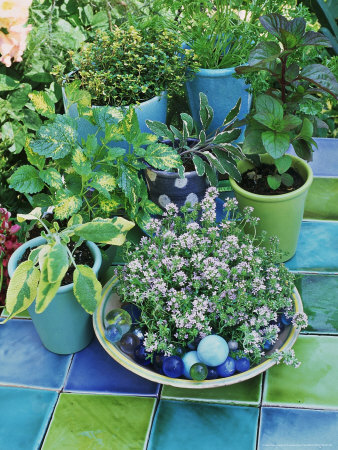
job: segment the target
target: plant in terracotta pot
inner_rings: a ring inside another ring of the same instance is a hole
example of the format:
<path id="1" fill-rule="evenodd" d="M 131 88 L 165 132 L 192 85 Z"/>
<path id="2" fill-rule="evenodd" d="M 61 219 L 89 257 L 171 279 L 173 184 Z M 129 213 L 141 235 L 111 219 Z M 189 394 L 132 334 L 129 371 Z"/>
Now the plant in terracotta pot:
<path id="1" fill-rule="evenodd" d="M 303 160 L 311 160 L 312 145 L 316 145 L 312 138 L 314 118 L 306 113 L 309 103 L 320 102 L 322 93 L 338 98 L 338 82 L 328 68 L 319 64 L 312 64 L 301 68 L 298 61 L 300 53 L 306 46 L 330 46 L 328 41 L 322 34 L 311 31 L 305 31 L 306 26 L 305 19 L 297 18 L 290 21 L 278 14 L 271 14 L 260 18 L 261 23 L 266 30 L 277 39 L 273 41 L 262 41 L 251 52 L 248 65 L 235 68 L 238 74 L 248 74 L 266 70 L 272 78 L 271 88 L 257 96 L 252 110 L 246 119 L 247 126 L 242 150 L 249 160 L 239 163 L 239 169 L 242 174 L 242 181 L 238 183 L 232 179 L 231 183 L 241 207 L 252 205 L 255 209 L 255 214 L 261 218 L 258 231 L 267 230 L 268 236 L 277 235 L 284 254 L 283 261 L 292 257 L 295 252 L 307 193 L 312 181 L 312 170 Z M 299 158 L 287 154 L 291 144 Z"/>
<path id="2" fill-rule="evenodd" d="M 90 316 L 94 311 L 101 298 L 102 286 L 96 277 L 101 263 L 101 254 L 94 242 L 113 245 L 122 245 L 127 232 L 135 225 L 122 218 L 106 219 L 98 218 L 84 224 L 80 215 L 73 214 L 65 228 L 61 229 L 58 222 L 48 223 L 42 216 L 42 208 L 35 208 L 30 214 L 18 214 L 18 221 L 38 221 L 43 229 L 40 237 L 28 241 L 13 253 L 9 262 L 8 269 L 11 280 L 8 287 L 6 299 L 6 308 L 8 316 L 2 324 L 19 313 L 28 309 L 43 344 L 51 351 L 62 354 L 72 353 L 80 350 L 91 342 L 92 332 Z"/>
<path id="3" fill-rule="evenodd" d="M 127 265 L 118 268 L 117 274 L 118 282 L 110 289 L 117 292 L 121 301 L 120 308 L 137 311 L 136 330 L 130 329 L 128 334 L 112 338 L 112 327 L 121 328 L 119 319 L 112 323 L 111 318 L 117 318 L 120 310 L 112 311 L 111 291 L 101 304 L 94 319 L 102 318 L 105 328 L 105 337 L 98 333 L 103 344 L 117 360 L 141 375 L 164 383 L 185 387 L 213 387 L 237 382 L 255 375 L 284 358 L 286 363 L 298 365 L 291 347 L 301 327 L 306 326 L 306 315 L 302 312 L 301 301 L 294 287 L 294 276 L 283 266 L 274 264 L 279 251 L 275 245 L 269 250 L 258 245 L 259 241 L 243 231 L 247 223 L 254 227 L 257 221 L 249 207 L 241 214 L 234 199 L 229 199 L 225 205 L 223 220 L 216 225 L 216 205 L 217 189 L 210 187 L 200 205 L 196 204 L 191 210 L 189 204 L 181 208 L 182 215 L 178 215 L 178 208 L 173 204 L 167 204 L 165 217 L 151 220 L 148 228 L 149 236 L 143 238 L 138 246 L 126 245 Z M 129 355 L 128 361 L 122 352 Z M 195 383 L 207 379 L 204 383 Z"/>
<path id="4" fill-rule="evenodd" d="M 144 171 L 148 187 L 150 199 L 159 206 L 164 207 L 171 201 L 180 207 L 187 202 L 193 205 L 202 199 L 209 183 L 216 187 L 218 182 L 216 171 L 222 174 L 228 174 L 240 182 L 241 177 L 236 165 L 236 160 L 243 158 L 240 148 L 235 142 L 242 131 L 235 126 L 241 105 L 241 98 L 223 120 L 222 126 L 213 133 L 208 134 L 207 130 L 214 117 L 214 113 L 205 94 L 200 93 L 199 117 L 203 128 L 196 134 L 197 124 L 189 114 L 183 113 L 181 115 L 183 126 L 181 132 L 173 126 L 169 127 L 163 123 L 156 121 L 146 121 L 150 130 L 164 139 L 163 143 L 175 149 L 181 158 L 183 166 L 179 167 L 177 172 L 168 172 L 149 167 Z"/>

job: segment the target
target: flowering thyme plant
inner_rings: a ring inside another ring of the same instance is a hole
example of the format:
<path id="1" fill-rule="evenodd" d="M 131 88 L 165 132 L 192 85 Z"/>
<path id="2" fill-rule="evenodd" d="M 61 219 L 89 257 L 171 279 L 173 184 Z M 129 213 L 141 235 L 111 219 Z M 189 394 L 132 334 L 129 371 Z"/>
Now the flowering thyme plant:
<path id="1" fill-rule="evenodd" d="M 239 342 L 239 349 L 234 357 L 247 357 L 252 364 L 257 364 L 265 354 L 264 347 L 267 341 L 271 344 L 275 343 L 281 328 L 279 320 L 283 313 L 297 327 L 306 326 L 306 316 L 302 313 L 294 314 L 292 296 L 294 285 L 294 276 L 282 265 L 273 264 L 278 254 L 277 244 L 270 250 L 258 246 L 259 242 L 244 232 L 244 226 L 255 226 L 258 219 L 252 216 L 252 209 L 246 208 L 242 214 L 238 210 L 236 200 L 230 199 L 225 203 L 224 220 L 216 225 L 216 206 L 217 189 L 210 187 L 202 202 L 189 209 L 190 204 L 181 209 L 183 216 L 179 216 L 176 205 L 168 204 L 163 219 L 152 219 L 148 226 L 149 237 L 143 237 L 138 246 L 127 245 L 126 256 L 127 264 L 117 270 L 119 281 L 117 291 L 123 302 L 131 302 L 141 309 L 140 323 L 145 329 L 144 346 L 149 354 L 179 355 L 185 349 L 194 345 L 205 336 L 215 334 L 223 337 L 227 342 L 233 340 Z M 277 354 L 289 364 L 299 364 L 293 355 Z"/>

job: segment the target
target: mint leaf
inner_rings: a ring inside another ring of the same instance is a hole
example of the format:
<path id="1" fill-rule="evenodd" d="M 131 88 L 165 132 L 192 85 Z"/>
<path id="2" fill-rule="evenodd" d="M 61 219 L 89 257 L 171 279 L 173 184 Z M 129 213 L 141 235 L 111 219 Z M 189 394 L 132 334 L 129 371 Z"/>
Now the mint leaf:
<path id="1" fill-rule="evenodd" d="M 23 165 L 16 170 L 9 179 L 9 187 L 21 193 L 31 194 L 39 192 L 43 189 L 44 185 L 43 181 L 39 178 L 39 171 L 35 168 L 31 166 L 27 165 Z"/>

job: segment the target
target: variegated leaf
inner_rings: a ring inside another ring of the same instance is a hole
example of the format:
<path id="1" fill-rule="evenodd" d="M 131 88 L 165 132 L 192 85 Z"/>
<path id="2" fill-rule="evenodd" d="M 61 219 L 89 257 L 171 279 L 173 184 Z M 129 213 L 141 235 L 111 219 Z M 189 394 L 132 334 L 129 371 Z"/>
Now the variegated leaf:
<path id="1" fill-rule="evenodd" d="M 89 184 L 93 187 L 98 190 L 99 193 L 109 200 L 111 198 L 110 193 L 110 192 L 114 190 L 116 186 L 116 178 L 111 175 L 107 173 L 102 173 L 101 171 L 100 175 L 98 175 L 94 176 L 92 182 Z"/>
<path id="2" fill-rule="evenodd" d="M 76 298 L 80 304 L 89 314 L 93 314 L 101 298 L 102 287 L 100 283 L 97 279 L 95 274 L 92 269 L 87 266 L 83 265 L 77 265 L 73 275 L 74 285 L 73 290 Z"/>
<path id="3" fill-rule="evenodd" d="M 44 91 L 33 91 L 32 93 L 28 94 L 28 96 L 32 102 L 37 112 L 42 115 L 49 118 L 53 117 L 55 113 L 55 107 L 54 103 L 50 98 L 48 94 Z"/>
<path id="4" fill-rule="evenodd" d="M 54 214 L 56 219 L 65 219 L 69 217 L 73 214 L 78 212 L 80 209 L 82 204 L 82 200 L 81 197 L 73 195 L 74 196 L 66 197 L 61 200 L 55 208 L 54 210 Z"/>
<path id="5" fill-rule="evenodd" d="M 36 302 L 35 309 L 36 313 L 42 313 L 48 306 L 51 302 L 55 296 L 61 284 L 62 278 L 58 279 L 56 282 L 52 283 L 48 280 L 48 258 L 44 258 L 44 262 L 42 267 L 40 280 L 37 292 Z"/>
<path id="6" fill-rule="evenodd" d="M 91 172 L 91 164 L 90 160 L 87 159 L 83 151 L 80 147 L 77 147 L 74 151 L 72 157 L 72 165 L 74 169 L 78 174 L 82 176 L 89 175 Z"/>
<path id="7" fill-rule="evenodd" d="M 169 170 L 175 168 L 177 168 L 183 164 L 179 155 L 175 149 L 165 144 L 156 143 L 148 146 L 144 158 L 150 165 L 156 169 L 165 170 Z"/>
<path id="8" fill-rule="evenodd" d="M 42 211 L 40 207 L 36 207 L 38 208 L 34 208 L 29 214 L 17 214 L 17 218 L 18 222 L 23 222 L 27 220 L 35 220 L 41 218 Z"/>
<path id="9" fill-rule="evenodd" d="M 80 225 L 74 229 L 74 234 L 86 240 L 87 240 L 99 243 L 103 243 L 113 245 L 121 245 L 125 242 L 126 235 L 129 230 L 134 227 L 134 223 L 127 220 L 121 217 L 116 217 L 112 219 L 108 219 L 96 218 L 91 222 Z"/>
<path id="10" fill-rule="evenodd" d="M 48 279 L 49 283 L 56 283 L 59 279 L 62 280 L 69 267 L 69 259 L 67 250 L 66 246 L 60 243 L 56 243 L 51 249 L 48 255 L 47 261 Z"/>
<path id="11" fill-rule="evenodd" d="M 48 185 L 54 188 L 55 189 L 57 189 L 63 186 L 62 178 L 60 174 L 56 169 L 52 168 L 48 168 L 48 169 L 40 171 L 39 175 L 42 180 Z"/>

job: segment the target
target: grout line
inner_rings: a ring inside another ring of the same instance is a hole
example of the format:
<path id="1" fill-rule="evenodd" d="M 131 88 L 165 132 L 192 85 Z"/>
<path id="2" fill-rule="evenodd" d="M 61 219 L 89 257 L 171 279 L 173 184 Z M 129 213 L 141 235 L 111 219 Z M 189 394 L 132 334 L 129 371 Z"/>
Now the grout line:
<path id="1" fill-rule="evenodd" d="M 57 407 L 59 403 L 60 397 L 61 392 L 58 392 L 58 396 L 54 406 L 47 425 L 43 436 L 41 440 L 41 442 L 39 446 L 39 449 L 42 449 L 44 442 L 51 425 L 54 418 L 55 412 Z"/>
<path id="2" fill-rule="evenodd" d="M 147 434 L 144 445 L 143 450 L 147 450 L 148 448 L 150 438 L 154 423 L 155 417 L 156 416 L 159 405 L 161 398 L 162 391 L 163 387 L 164 386 L 160 384 L 159 386 L 159 390 L 158 394 L 156 398 L 156 401 L 154 405 L 153 411 L 148 427 Z"/>
<path id="3" fill-rule="evenodd" d="M 65 385 L 66 385 L 68 380 L 71 368 L 74 359 L 74 355 L 76 355 L 73 353 L 70 359 L 70 361 L 68 367 L 67 372 L 64 378 L 63 383 L 61 390 L 61 392 L 64 392 Z"/>

